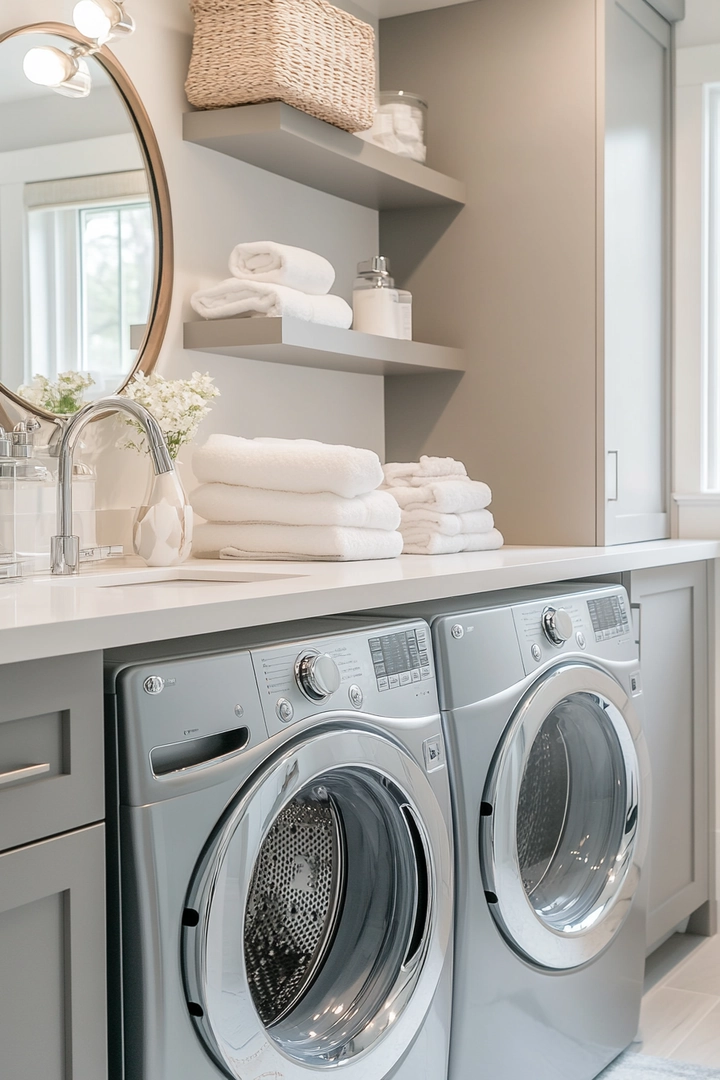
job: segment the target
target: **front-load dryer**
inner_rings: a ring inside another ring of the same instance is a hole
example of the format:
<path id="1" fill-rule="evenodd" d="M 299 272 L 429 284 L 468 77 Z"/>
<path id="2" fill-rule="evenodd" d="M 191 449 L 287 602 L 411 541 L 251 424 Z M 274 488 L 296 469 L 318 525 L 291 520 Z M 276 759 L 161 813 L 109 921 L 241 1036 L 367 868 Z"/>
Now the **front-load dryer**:
<path id="1" fill-rule="evenodd" d="M 323 620 L 270 634 L 238 635 L 216 652 L 130 650 L 110 657 L 107 668 L 110 816 L 116 843 L 110 879 L 113 1075 L 128 1080 L 301 1080 L 334 1075 L 352 1080 L 446 1080 L 452 987 L 453 850 L 450 794 L 428 627 L 418 620 L 363 629 Z M 376 671 L 380 658 L 396 684 L 386 690 Z"/>
<path id="2" fill-rule="evenodd" d="M 649 807 L 649 763 L 642 727 L 640 670 L 627 597 L 623 587 L 557 586 L 555 596 L 540 588 L 417 606 L 431 622 L 441 684 L 441 698 L 456 813 L 456 962 L 449 1080 L 591 1080 L 636 1037 L 642 990 L 645 948 L 646 875 L 642 871 L 647 846 Z"/>

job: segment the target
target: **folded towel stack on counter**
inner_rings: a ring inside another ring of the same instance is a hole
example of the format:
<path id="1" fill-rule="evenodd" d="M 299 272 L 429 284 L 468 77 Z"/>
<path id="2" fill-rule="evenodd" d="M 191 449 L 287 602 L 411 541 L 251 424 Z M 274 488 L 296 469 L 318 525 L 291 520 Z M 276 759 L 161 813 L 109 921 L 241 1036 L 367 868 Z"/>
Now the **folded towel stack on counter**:
<path id="1" fill-rule="evenodd" d="M 208 522 L 194 527 L 194 556 L 263 560 L 297 560 L 350 561 L 396 557 L 401 553 L 403 541 L 398 529 L 401 511 L 389 493 L 377 490 L 384 477 L 378 456 L 369 450 L 304 440 L 260 439 L 251 440 L 225 435 L 213 435 L 193 455 L 193 469 L 201 485 L 189 496 L 194 510 Z"/>
<path id="2" fill-rule="evenodd" d="M 465 466 L 454 459 L 423 456 L 418 463 L 392 463 L 384 466 L 384 489 L 395 498 L 401 510 L 400 528 L 404 541 L 403 552 L 409 554 L 446 554 L 497 549 L 503 545 L 503 537 L 494 526 L 493 514 L 487 509 L 493 497 L 487 484 L 469 479 Z"/>
<path id="3" fill-rule="evenodd" d="M 250 317 L 291 317 L 304 321 L 348 329 L 352 322 L 352 309 L 340 296 L 328 295 L 335 278 L 334 268 L 325 258 L 309 251 L 268 241 L 241 243 L 231 251 L 229 266 L 232 276 L 216 285 L 193 294 L 190 302 L 194 310 L 204 318 L 213 319 L 237 316 Z"/>

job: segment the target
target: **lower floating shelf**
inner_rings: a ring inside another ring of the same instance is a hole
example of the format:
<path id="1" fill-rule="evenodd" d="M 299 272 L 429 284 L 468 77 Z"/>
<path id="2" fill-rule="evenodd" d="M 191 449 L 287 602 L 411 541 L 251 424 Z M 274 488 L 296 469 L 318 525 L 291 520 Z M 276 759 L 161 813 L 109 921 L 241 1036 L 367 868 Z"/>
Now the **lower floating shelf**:
<path id="1" fill-rule="evenodd" d="M 184 328 L 184 345 L 186 349 L 267 362 L 367 374 L 391 376 L 448 372 L 462 373 L 465 369 L 463 351 L 459 349 L 379 336 L 286 318 L 232 318 L 185 323 Z"/>

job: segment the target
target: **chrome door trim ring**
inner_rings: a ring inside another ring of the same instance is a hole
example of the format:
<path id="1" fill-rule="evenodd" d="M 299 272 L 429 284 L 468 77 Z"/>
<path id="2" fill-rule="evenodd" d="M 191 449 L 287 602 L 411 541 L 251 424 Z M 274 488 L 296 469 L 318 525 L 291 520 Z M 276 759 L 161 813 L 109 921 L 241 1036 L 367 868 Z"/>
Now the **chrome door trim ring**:
<path id="1" fill-rule="evenodd" d="M 431 884 L 430 915 L 423 963 L 412 963 L 401 972 L 374 1030 L 381 1029 L 350 1059 L 341 1061 L 343 1076 L 351 1080 L 379 1080 L 394 1068 L 415 1040 L 434 997 L 449 947 L 452 921 L 452 848 L 451 823 L 446 820 L 426 775 L 409 753 L 381 735 L 354 728 L 314 729 L 260 767 L 241 790 L 218 827 L 196 869 L 185 906 L 198 913 L 197 924 L 182 926 L 183 973 L 187 1000 L 199 1006 L 203 1015 L 192 1013 L 199 1034 L 215 1063 L 233 1080 L 274 1070 L 286 1080 L 308 1080 L 308 1066 L 284 1052 L 258 1018 L 242 962 L 242 987 L 236 988 L 233 1007 L 238 1009 L 237 1027 L 242 1030 L 241 1049 L 235 1050 L 222 1037 L 213 1021 L 213 1004 L 208 1005 L 208 939 L 213 931 L 213 904 L 227 852 L 238 827 L 243 829 L 243 852 L 237 887 L 247 890 L 258 852 L 278 812 L 314 779 L 329 772 L 363 770 L 388 779 L 402 791 L 426 833 Z M 320 1072 L 337 1065 L 319 1063 L 313 1067 Z M 354 1039 L 355 1047 L 367 1029 Z"/>
<path id="2" fill-rule="evenodd" d="M 528 962 L 549 970 L 570 970 L 590 962 L 609 945 L 627 917 L 637 888 L 647 849 L 649 825 L 649 760 L 644 736 L 632 701 L 615 678 L 607 670 L 590 662 L 569 662 L 553 666 L 531 687 L 516 708 L 497 750 L 486 781 L 483 801 L 493 806 L 492 814 L 479 816 L 481 869 L 486 892 L 493 896 L 488 906 L 506 939 Z M 591 924 L 562 933 L 540 920 L 525 891 L 518 860 L 516 835 L 518 799 L 524 772 L 534 740 L 552 709 L 567 697 L 583 693 L 598 696 L 607 704 L 606 711 L 620 744 L 625 767 L 627 799 L 625 809 L 626 828 L 613 882 L 608 881 L 594 909 L 594 918 Z"/>

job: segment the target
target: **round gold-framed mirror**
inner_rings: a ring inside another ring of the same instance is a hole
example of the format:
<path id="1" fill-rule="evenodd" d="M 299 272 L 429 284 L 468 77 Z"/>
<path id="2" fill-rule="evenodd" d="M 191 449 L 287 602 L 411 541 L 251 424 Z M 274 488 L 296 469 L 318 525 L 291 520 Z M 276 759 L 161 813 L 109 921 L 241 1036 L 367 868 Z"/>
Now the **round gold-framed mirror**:
<path id="1" fill-rule="evenodd" d="M 84 402 L 122 391 L 136 372 L 150 373 L 157 360 L 168 324 L 173 282 L 173 231 L 168 183 L 157 139 L 144 105 L 124 68 L 106 45 L 97 49 L 71 25 L 49 22 L 21 26 L 0 35 L 0 394 L 6 401 L 0 415 L 31 414 L 49 422 L 74 411 Z M 33 49 L 80 55 L 87 69 L 89 91 L 71 95 L 56 85 L 41 85 L 27 73 L 27 54 Z M 57 379 L 69 373 L 77 378 Z"/>

